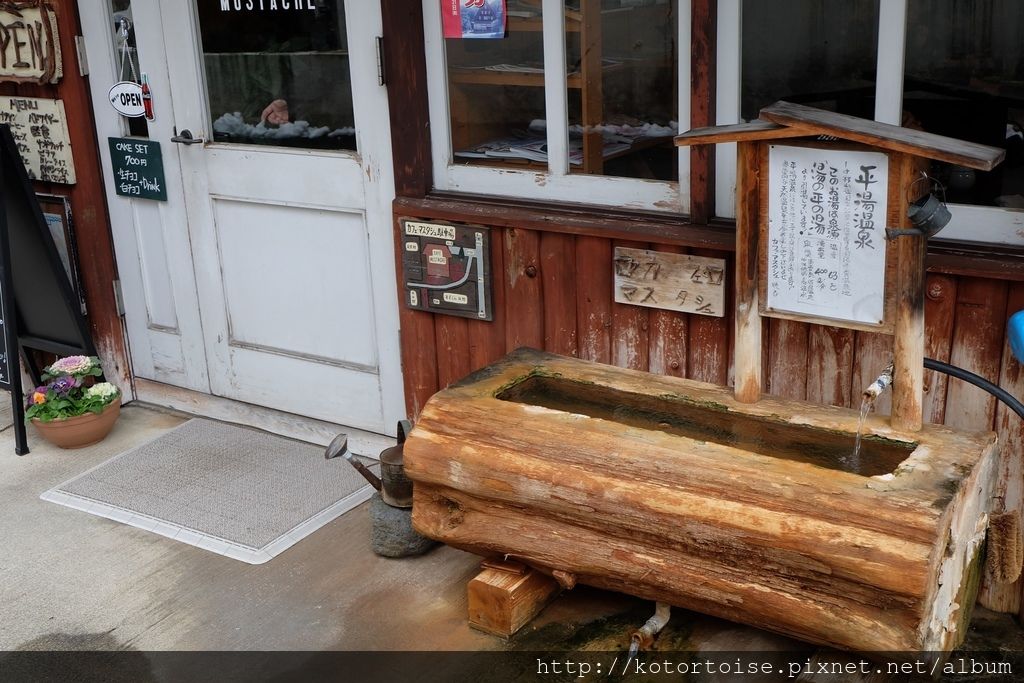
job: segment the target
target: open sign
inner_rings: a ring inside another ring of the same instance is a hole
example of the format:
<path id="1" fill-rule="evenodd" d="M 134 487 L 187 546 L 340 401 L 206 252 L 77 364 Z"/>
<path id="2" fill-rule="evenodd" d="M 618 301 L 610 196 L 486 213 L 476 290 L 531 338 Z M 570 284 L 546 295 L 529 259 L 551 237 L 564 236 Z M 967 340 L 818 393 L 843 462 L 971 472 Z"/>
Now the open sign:
<path id="1" fill-rule="evenodd" d="M 126 117 L 141 117 L 145 115 L 145 109 L 142 88 L 138 83 L 127 81 L 121 81 L 113 85 L 108 92 L 108 98 L 111 104 L 116 111 Z"/>

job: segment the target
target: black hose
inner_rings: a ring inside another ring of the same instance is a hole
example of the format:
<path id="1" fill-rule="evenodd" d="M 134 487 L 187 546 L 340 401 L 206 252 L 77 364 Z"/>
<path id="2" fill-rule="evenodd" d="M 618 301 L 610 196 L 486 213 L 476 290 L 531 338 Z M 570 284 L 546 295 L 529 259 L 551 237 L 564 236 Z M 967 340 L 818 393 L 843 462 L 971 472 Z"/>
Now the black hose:
<path id="1" fill-rule="evenodd" d="M 1012 395 L 997 385 L 976 374 L 959 367 L 940 361 L 925 357 L 923 366 L 927 369 L 937 371 L 967 382 L 979 388 L 984 390 L 1003 402 L 1024 420 L 1024 404 Z"/>

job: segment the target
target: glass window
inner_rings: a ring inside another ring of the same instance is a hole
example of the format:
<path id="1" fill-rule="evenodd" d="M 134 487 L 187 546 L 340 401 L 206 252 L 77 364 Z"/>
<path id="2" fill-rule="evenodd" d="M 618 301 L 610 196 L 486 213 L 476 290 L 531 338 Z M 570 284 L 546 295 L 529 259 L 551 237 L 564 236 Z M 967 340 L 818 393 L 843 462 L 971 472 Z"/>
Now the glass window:
<path id="1" fill-rule="evenodd" d="M 199 2 L 199 16 L 211 118 L 216 142 L 259 144 L 322 149 L 355 149 L 356 142 L 343 0 L 292 0 L 265 4 L 259 0 L 206 0 Z"/>
<path id="2" fill-rule="evenodd" d="M 570 172 L 665 180 L 676 180 L 678 176 L 677 152 L 671 138 L 678 132 L 677 115 L 678 105 L 677 0 L 569 0 L 566 5 L 567 72 Z"/>
<path id="3" fill-rule="evenodd" d="M 874 117 L 875 65 L 877 56 L 878 0 L 791 0 L 768 2 L 761 0 L 744 0 L 742 7 L 742 58 L 741 117 L 746 120 L 756 119 L 761 108 L 781 99 L 870 119 Z"/>
<path id="4" fill-rule="evenodd" d="M 1008 154 L 1004 163 L 987 173 L 948 164 L 933 163 L 930 173 L 944 185 L 948 202 L 1024 209 L 1024 32 L 1024 4 L 1016 0 L 911 0 L 908 9 L 903 107 L 904 123 L 934 133 L 1005 148 Z"/>
<path id="5" fill-rule="evenodd" d="M 511 0 L 508 4 L 507 33 L 498 32 L 499 38 L 472 38 L 474 27 L 488 28 L 486 35 L 491 35 L 489 23 L 478 17 L 479 13 L 500 11 L 500 2 L 487 2 L 481 7 L 464 7 L 461 11 L 466 38 L 447 38 L 445 42 L 448 70 L 448 87 L 453 153 L 456 164 L 490 165 L 547 168 L 547 144 L 545 130 L 545 89 L 541 4 Z"/>
<path id="6" fill-rule="evenodd" d="M 141 72 L 139 62 L 131 4 L 131 0 L 112 0 L 114 40 L 118 70 L 117 80 L 141 83 Z M 123 117 L 130 136 L 148 137 L 148 125 L 145 117 Z"/>

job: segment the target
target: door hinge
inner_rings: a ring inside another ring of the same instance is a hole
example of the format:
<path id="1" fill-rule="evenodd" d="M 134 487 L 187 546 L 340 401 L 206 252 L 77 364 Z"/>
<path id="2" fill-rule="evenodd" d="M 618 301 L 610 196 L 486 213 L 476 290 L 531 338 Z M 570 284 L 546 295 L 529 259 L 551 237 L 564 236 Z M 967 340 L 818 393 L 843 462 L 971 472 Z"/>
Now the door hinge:
<path id="1" fill-rule="evenodd" d="M 89 67 L 86 46 L 84 37 L 80 35 L 74 36 L 75 46 L 79 69 L 80 76 L 85 77 L 89 75 Z"/>
<path id="2" fill-rule="evenodd" d="M 378 82 L 380 86 L 386 85 L 386 74 L 385 67 L 384 48 L 383 44 L 384 40 L 382 36 L 377 36 L 376 39 L 377 66 L 378 74 Z"/>
<path id="3" fill-rule="evenodd" d="M 117 279 L 112 282 L 117 314 L 120 316 L 125 316 L 125 311 L 121 281 Z"/>

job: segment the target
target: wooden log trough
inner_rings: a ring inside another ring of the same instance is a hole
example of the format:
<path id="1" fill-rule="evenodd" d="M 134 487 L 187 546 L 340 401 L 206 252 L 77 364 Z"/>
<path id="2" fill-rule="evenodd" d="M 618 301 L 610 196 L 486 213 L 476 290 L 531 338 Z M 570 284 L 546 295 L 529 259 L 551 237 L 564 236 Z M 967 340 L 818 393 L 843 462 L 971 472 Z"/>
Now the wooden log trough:
<path id="1" fill-rule="evenodd" d="M 419 532 L 453 546 L 482 555 L 505 555 L 548 573 L 782 633 L 809 642 L 858 651 L 949 651 L 962 641 L 978 587 L 995 466 L 995 435 L 925 425 L 920 432 L 897 432 L 882 418 L 868 417 L 861 455 L 853 459 L 857 411 L 766 397 L 756 403 L 738 403 L 727 388 L 521 349 L 430 398 L 405 445 L 406 470 L 415 483 L 413 522 Z"/>

